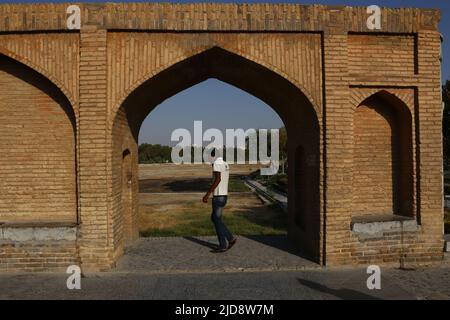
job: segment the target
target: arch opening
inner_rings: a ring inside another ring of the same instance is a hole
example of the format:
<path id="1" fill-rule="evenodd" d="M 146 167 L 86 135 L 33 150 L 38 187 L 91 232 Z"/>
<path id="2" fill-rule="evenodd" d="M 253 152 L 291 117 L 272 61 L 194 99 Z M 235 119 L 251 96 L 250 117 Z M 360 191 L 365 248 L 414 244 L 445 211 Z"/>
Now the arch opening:
<path id="1" fill-rule="evenodd" d="M 303 252 L 319 262 L 320 258 L 320 231 L 321 225 L 320 206 L 320 131 L 318 119 L 313 106 L 304 94 L 293 84 L 276 73 L 254 62 L 220 48 L 215 47 L 175 64 L 144 82 L 127 97 L 120 107 L 113 122 L 112 133 L 113 154 L 112 163 L 114 208 L 122 208 L 119 184 L 121 174 L 119 170 L 123 151 L 129 149 L 131 153 L 133 172 L 137 172 L 137 155 L 139 130 L 144 120 L 153 109 L 166 99 L 194 85 L 209 79 L 214 78 L 243 90 L 267 103 L 279 116 L 285 124 L 288 137 L 288 173 L 289 178 L 288 195 L 288 235 Z M 289 159 L 296 159 L 296 151 L 300 146 L 304 152 L 304 174 L 298 182 L 294 178 L 298 165 L 296 160 L 290 161 Z M 132 212 L 137 219 L 137 199 L 138 187 L 137 174 L 133 174 L 132 189 Z M 121 248 L 120 244 L 137 236 L 135 228 L 130 234 L 121 234 L 119 225 L 114 230 L 114 237 L 119 239 L 117 248 Z M 301 202 L 308 205 L 300 205 L 299 201 L 290 201 L 298 196 L 297 190 L 302 186 L 308 186 L 309 190 L 302 195 Z M 301 229 L 296 222 L 303 215 L 304 225 Z M 115 210 L 112 215 L 117 215 L 124 210 Z M 131 224 L 136 227 L 136 220 Z"/>

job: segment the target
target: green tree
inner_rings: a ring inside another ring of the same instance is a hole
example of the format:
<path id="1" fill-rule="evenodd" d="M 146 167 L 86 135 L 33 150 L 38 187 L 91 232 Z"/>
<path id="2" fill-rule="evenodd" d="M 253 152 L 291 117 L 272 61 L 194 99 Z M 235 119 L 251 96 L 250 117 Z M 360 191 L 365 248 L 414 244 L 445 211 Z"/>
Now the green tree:
<path id="1" fill-rule="evenodd" d="M 150 144 L 144 143 L 139 146 L 138 152 L 139 158 L 139 163 L 165 163 L 171 161 L 171 149 L 169 146 L 165 146 L 158 144 Z"/>

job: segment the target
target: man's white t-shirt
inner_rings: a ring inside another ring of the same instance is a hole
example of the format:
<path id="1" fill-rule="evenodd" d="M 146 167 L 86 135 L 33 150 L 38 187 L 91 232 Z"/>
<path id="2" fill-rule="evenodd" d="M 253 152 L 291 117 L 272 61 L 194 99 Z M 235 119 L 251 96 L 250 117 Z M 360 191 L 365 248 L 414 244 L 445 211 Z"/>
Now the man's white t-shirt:
<path id="1" fill-rule="evenodd" d="M 213 166 L 213 172 L 220 172 L 221 176 L 221 180 L 217 187 L 215 189 L 213 193 L 214 196 L 221 196 L 228 195 L 228 191 L 229 171 L 229 165 L 220 157 L 219 157 L 214 161 Z"/>

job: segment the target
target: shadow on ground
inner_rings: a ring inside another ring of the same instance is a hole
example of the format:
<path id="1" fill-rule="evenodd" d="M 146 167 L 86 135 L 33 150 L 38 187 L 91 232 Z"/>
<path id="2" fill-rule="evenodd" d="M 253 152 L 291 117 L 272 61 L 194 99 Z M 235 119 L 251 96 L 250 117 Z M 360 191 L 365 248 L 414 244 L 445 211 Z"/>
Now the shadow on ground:
<path id="1" fill-rule="evenodd" d="M 349 289 L 334 289 L 318 283 L 309 280 L 298 278 L 297 277 L 297 281 L 302 285 L 314 290 L 318 291 L 322 293 L 328 294 L 340 299 L 347 300 L 381 300 L 381 299 L 355 290 Z"/>
<path id="2" fill-rule="evenodd" d="M 308 256 L 301 253 L 301 251 L 296 248 L 285 235 L 264 236 L 256 235 L 248 235 L 242 236 L 241 234 L 240 238 L 244 237 L 251 240 L 259 243 L 290 254 L 306 259 L 308 259 Z M 217 247 L 217 241 L 208 241 L 198 237 L 188 236 L 183 237 L 183 238 L 194 243 L 208 248 L 213 249 Z"/>
<path id="3" fill-rule="evenodd" d="M 214 254 L 209 251 L 217 244 L 217 238 L 213 236 L 203 237 L 187 237 L 159 237 L 141 238 L 127 248 L 124 255 L 117 264 L 117 270 L 129 272 L 141 271 L 152 272 L 208 272 L 239 271 L 250 270 L 255 271 L 316 269 L 320 266 L 296 253 L 288 243 L 287 237 L 279 236 L 265 236 L 272 239 L 265 239 L 258 237 L 259 241 L 255 240 L 250 237 L 238 236 L 236 245 L 230 250 L 220 254 Z"/>
<path id="4" fill-rule="evenodd" d="M 190 236 L 189 236 L 182 237 L 187 240 L 200 245 L 211 249 L 215 249 L 217 246 L 218 245 L 210 241 L 206 241 L 199 238 L 194 237 Z"/>
<path id="5" fill-rule="evenodd" d="M 192 178 L 179 178 L 175 177 L 173 178 L 143 179 L 139 181 L 139 192 L 142 193 L 174 192 L 206 192 L 209 188 L 212 182 L 212 177 Z M 229 179 L 241 179 L 244 175 L 236 174 L 231 174 Z"/>

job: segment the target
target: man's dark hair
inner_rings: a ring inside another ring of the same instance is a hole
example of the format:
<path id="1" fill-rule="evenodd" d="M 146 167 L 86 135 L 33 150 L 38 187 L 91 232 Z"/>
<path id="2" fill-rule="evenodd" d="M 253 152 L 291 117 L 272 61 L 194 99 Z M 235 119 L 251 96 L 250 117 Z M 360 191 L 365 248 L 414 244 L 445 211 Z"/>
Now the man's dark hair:
<path id="1" fill-rule="evenodd" d="M 212 148 L 211 153 L 210 153 L 212 157 L 215 157 L 216 155 L 216 148 Z"/>

